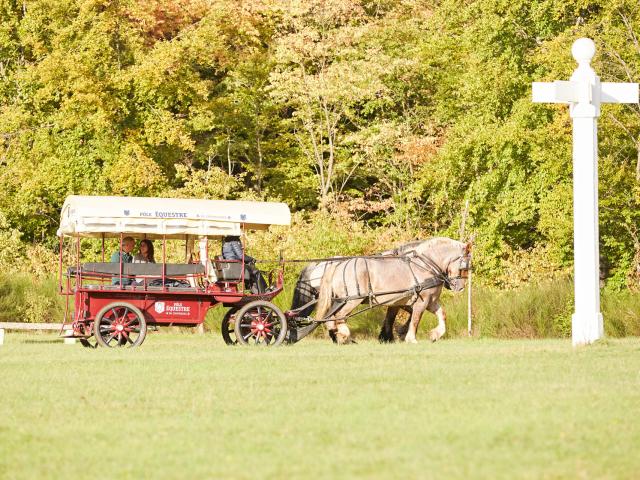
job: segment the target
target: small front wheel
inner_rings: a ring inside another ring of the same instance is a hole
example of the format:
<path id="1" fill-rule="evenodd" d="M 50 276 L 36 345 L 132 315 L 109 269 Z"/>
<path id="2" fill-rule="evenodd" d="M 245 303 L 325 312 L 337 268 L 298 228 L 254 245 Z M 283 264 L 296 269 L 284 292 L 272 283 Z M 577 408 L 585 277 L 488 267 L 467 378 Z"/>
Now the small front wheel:
<path id="1" fill-rule="evenodd" d="M 251 344 L 269 346 L 278 346 L 284 342 L 287 332 L 287 323 L 286 318 L 282 311 L 275 305 L 267 301 L 254 301 L 241 308 L 235 315 L 235 327 L 234 329 L 237 342 L 242 345 L 246 345 Z"/>
<path id="2" fill-rule="evenodd" d="M 104 307 L 97 315 L 94 324 L 94 335 L 99 346 L 111 348 L 124 347 L 136 347 L 142 344 L 146 336 L 147 327 L 143 313 L 136 307 L 130 303 L 122 302 L 114 302 Z"/>

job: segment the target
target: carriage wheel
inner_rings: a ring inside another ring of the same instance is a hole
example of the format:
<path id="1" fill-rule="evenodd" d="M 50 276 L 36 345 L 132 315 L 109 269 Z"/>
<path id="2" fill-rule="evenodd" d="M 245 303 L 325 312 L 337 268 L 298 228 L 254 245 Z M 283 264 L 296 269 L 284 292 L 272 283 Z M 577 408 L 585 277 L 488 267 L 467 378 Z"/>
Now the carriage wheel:
<path id="1" fill-rule="evenodd" d="M 221 326 L 221 333 L 224 340 L 227 345 L 234 345 L 238 343 L 235 334 L 235 327 L 234 323 L 230 318 L 237 312 L 237 308 L 230 308 L 225 314 Z"/>
<path id="2" fill-rule="evenodd" d="M 143 313 L 136 307 L 130 303 L 122 302 L 115 302 L 104 307 L 97 315 L 94 324 L 94 335 L 99 346 L 112 348 L 121 347 L 136 347 L 142 344 L 146 336 L 146 332 L 147 328 Z"/>
<path id="3" fill-rule="evenodd" d="M 241 308 L 235 315 L 235 333 L 238 343 L 245 345 L 252 344 L 268 346 L 276 346 L 282 344 L 287 334 L 287 322 L 285 316 L 279 308 L 270 302 L 264 301 L 254 301 Z"/>

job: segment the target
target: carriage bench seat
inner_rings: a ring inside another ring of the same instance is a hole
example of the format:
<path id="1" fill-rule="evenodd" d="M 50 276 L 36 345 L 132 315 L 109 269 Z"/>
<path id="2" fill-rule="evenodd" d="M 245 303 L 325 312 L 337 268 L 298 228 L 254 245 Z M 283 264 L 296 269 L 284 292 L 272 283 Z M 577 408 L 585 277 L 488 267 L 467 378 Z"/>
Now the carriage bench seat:
<path id="1" fill-rule="evenodd" d="M 215 260 L 215 264 L 218 281 L 227 282 L 239 282 L 242 277 L 242 262 L 238 261 L 234 261 L 224 260 L 222 256 L 217 256 Z"/>
<path id="2" fill-rule="evenodd" d="M 132 276 L 136 275 L 154 277 L 161 277 L 163 273 L 163 264 L 159 263 L 122 263 L 122 276 Z M 93 262 L 91 263 L 85 263 L 81 265 L 80 273 L 87 276 L 92 274 L 120 276 L 120 264 L 109 262 Z M 165 276 L 171 276 L 202 275 L 205 273 L 205 267 L 200 264 L 170 264 L 166 264 Z M 77 267 L 70 267 L 68 271 L 70 276 L 75 276 L 77 272 Z"/>

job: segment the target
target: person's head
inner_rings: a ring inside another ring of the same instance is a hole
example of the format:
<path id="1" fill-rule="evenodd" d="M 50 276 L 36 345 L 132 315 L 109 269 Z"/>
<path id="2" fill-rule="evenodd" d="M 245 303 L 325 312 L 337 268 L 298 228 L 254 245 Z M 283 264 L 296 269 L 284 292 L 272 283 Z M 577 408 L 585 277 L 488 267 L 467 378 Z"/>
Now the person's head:
<path id="1" fill-rule="evenodd" d="M 147 261 L 154 262 L 154 249 L 153 244 L 149 239 L 144 239 L 140 241 L 139 249 L 140 253 Z"/>
<path id="2" fill-rule="evenodd" d="M 131 237 L 124 237 L 122 241 L 122 250 L 127 253 L 131 253 L 131 251 L 133 251 L 135 244 L 135 240 Z"/>
<path id="3" fill-rule="evenodd" d="M 233 236 L 226 236 L 223 240 L 225 243 L 237 241 L 240 241 L 240 237 L 239 236 L 235 236 L 231 235 Z"/>

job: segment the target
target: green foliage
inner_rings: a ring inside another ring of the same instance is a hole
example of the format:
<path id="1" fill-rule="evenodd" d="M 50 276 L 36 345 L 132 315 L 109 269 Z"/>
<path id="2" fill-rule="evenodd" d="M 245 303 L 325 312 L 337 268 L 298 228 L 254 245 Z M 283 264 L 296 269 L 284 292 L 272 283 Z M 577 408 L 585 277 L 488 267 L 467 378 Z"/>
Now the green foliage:
<path id="1" fill-rule="evenodd" d="M 1 274 L 0 279 L 0 321 L 14 322 L 19 321 L 33 323 L 62 322 L 64 317 L 64 299 L 57 293 L 57 282 L 51 278 L 36 280 L 29 274 Z"/>
<path id="2" fill-rule="evenodd" d="M 640 11 L 632 0 L 512 1 L 486 0 L 433 2 L 388 0 L 283 1 L 123 0 L 116 2 L 37 0 L 26 3 L 0 0 L 0 211 L 3 224 L 2 251 L 26 249 L 15 241 L 52 247 L 60 207 L 68 194 L 169 195 L 182 197 L 275 200 L 288 202 L 310 228 L 293 227 L 300 241 L 284 241 L 293 256 L 373 251 L 387 242 L 441 234 L 457 237 L 465 201 L 470 203 L 465 234 L 476 234 L 475 261 L 478 275 L 491 284 L 508 287 L 568 270 L 572 261 L 572 223 L 571 126 L 566 107 L 533 105 L 529 98 L 531 81 L 567 78 L 575 66 L 568 49 L 577 36 L 591 35 L 599 45 L 594 64 L 604 81 L 635 81 L 640 74 Z M 601 117 L 600 212 L 601 253 L 614 291 L 636 284 L 640 263 L 640 116 L 629 106 L 604 106 Z"/>
<path id="3" fill-rule="evenodd" d="M 0 265 L 9 270 L 14 269 L 20 262 L 22 255 L 22 244 L 20 240 L 21 233 L 17 230 L 10 227 L 4 215 L 0 212 Z"/>

